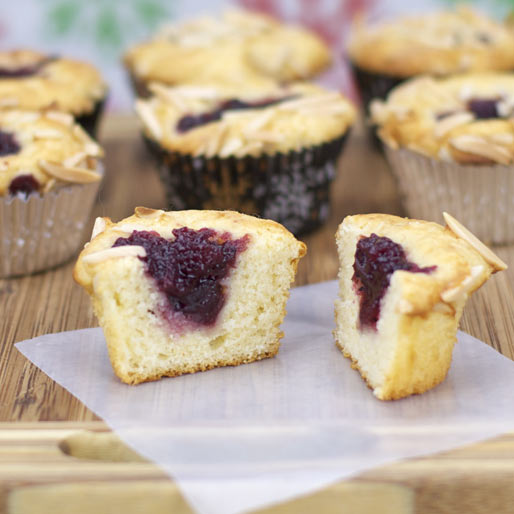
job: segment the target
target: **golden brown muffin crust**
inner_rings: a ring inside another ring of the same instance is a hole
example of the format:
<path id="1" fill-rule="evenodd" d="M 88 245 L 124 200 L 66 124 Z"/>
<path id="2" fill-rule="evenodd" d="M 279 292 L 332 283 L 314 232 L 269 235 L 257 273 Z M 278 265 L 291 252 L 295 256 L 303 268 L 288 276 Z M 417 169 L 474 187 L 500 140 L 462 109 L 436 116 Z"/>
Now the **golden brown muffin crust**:
<path id="1" fill-rule="evenodd" d="M 166 149 L 196 156 L 219 157 L 272 154 L 305 148 L 325 143 L 342 136 L 356 117 L 355 108 L 339 93 L 306 83 L 298 83 L 281 87 L 261 88 L 252 84 L 243 90 L 231 87 L 187 86 L 167 88 L 155 83 L 150 87 L 155 96 L 147 100 L 137 100 L 136 109 L 143 123 L 145 134 Z M 178 129 L 178 123 L 184 116 L 196 116 L 215 111 L 225 101 L 235 99 L 247 102 L 257 102 L 269 99 L 281 101 L 265 107 L 225 111 L 219 119 L 182 132 Z"/>
<path id="2" fill-rule="evenodd" d="M 495 163 L 507 165 L 514 161 L 514 74 L 506 73 L 477 73 L 437 79 L 428 77 L 418 77 L 398 86 L 391 91 L 386 101 L 375 100 L 371 105 L 371 121 L 378 126 L 378 133 L 382 140 L 392 148 L 406 148 L 439 160 L 469 164 Z M 485 101 L 493 104 L 497 117 L 482 117 L 474 105 Z"/>
<path id="3" fill-rule="evenodd" d="M 453 11 L 442 12 L 405 17 L 375 26 L 368 26 L 360 20 L 355 26 L 349 47 L 349 53 L 352 61 L 364 70 L 399 77 L 409 77 L 422 74 L 444 75 L 467 71 L 510 70 L 514 69 L 514 35 L 510 28 L 466 7 L 461 7 Z"/>
<path id="4" fill-rule="evenodd" d="M 229 10 L 219 17 L 202 17 L 165 27 L 156 36 L 154 40 L 136 46 L 125 53 L 124 62 L 134 76 L 145 81 L 156 81 L 172 85 L 188 83 L 200 84 L 205 82 L 229 85 L 243 85 L 247 82 L 256 82 L 262 85 L 270 85 L 275 81 L 285 82 L 309 78 L 328 66 L 331 59 L 329 49 L 317 36 L 302 28 L 282 25 L 271 17 L 261 14 L 236 10 Z"/>
<path id="5" fill-rule="evenodd" d="M 105 98 L 107 91 L 106 85 L 99 73 L 94 67 L 86 63 L 71 59 L 54 57 L 30 50 L 0 51 L 0 68 L 10 70 L 35 67 L 38 71 L 31 75 L 19 77 L 0 77 L 0 108 L 10 107 L 32 110 L 36 110 L 50 108 L 78 115 L 90 114 L 98 102 Z"/>
<path id="6" fill-rule="evenodd" d="M 20 147 L 19 152 L 0 156 L 0 195 L 6 195 L 13 179 L 21 175 L 32 175 L 40 185 L 39 192 L 43 193 L 70 183 L 86 183 L 101 180 L 98 159 L 103 156 L 103 151 L 73 119 L 72 115 L 56 111 L 46 111 L 40 112 L 13 110 L 0 111 L 0 123 L 1 131 L 12 136 Z"/>

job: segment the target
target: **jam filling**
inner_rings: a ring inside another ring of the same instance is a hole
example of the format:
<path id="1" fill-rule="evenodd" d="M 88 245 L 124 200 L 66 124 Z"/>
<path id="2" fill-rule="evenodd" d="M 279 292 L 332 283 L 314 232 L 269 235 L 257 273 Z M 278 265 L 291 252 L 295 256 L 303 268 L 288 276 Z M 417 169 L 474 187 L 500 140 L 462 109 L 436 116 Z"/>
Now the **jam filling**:
<path id="1" fill-rule="evenodd" d="M 45 59 L 36 63 L 30 65 L 26 65 L 18 67 L 0 67 L 0 78 L 23 78 L 32 76 L 36 74 L 47 64 L 55 59 L 55 57 L 49 57 Z"/>
<path id="2" fill-rule="evenodd" d="M 232 110 L 257 109 L 270 106 L 292 98 L 293 97 L 284 97 L 286 98 L 274 99 L 266 99 L 254 102 L 246 102 L 236 99 L 225 100 L 218 108 L 212 111 L 196 115 L 189 114 L 182 117 L 177 124 L 177 131 L 182 133 L 214 121 L 220 120 L 224 112 Z"/>
<path id="3" fill-rule="evenodd" d="M 12 133 L 0 131 L 0 156 L 4 156 L 18 153 L 20 151 L 21 147 Z"/>
<path id="4" fill-rule="evenodd" d="M 499 118 L 501 117 L 497 109 L 498 99 L 476 98 L 471 98 L 467 103 L 467 110 L 473 113 L 477 119 L 488 119 Z"/>
<path id="5" fill-rule="evenodd" d="M 381 237 L 371 233 L 370 237 L 361 237 L 357 244 L 352 280 L 355 290 L 360 298 L 360 307 L 359 316 L 360 328 L 370 328 L 375 330 L 380 314 L 380 302 L 385 295 L 390 283 L 390 277 L 397 270 L 403 270 L 414 273 L 430 273 L 435 270 L 436 266 L 421 268 L 407 259 L 403 247 L 386 237 Z"/>
<path id="6" fill-rule="evenodd" d="M 156 281 L 158 289 L 167 297 L 167 310 L 163 314 L 168 320 L 175 320 L 173 314 L 181 313 L 186 321 L 205 326 L 213 326 L 226 300 L 225 287 L 222 282 L 235 266 L 238 254 L 246 249 L 249 241 L 248 235 L 233 241 L 228 233 L 221 234 L 207 228 L 196 230 L 185 227 L 173 230 L 174 240 L 167 240 L 155 232 L 143 231 L 135 231 L 127 238 L 118 238 L 112 246 L 136 245 L 144 247 L 147 255 L 141 258 L 146 264 L 146 271 Z"/>
<path id="7" fill-rule="evenodd" d="M 34 192 L 38 191 L 40 187 L 40 184 L 34 176 L 30 174 L 23 174 L 25 175 L 20 175 L 14 178 L 11 182 L 8 189 L 10 194 L 14 196 L 20 194 L 27 196 Z"/>

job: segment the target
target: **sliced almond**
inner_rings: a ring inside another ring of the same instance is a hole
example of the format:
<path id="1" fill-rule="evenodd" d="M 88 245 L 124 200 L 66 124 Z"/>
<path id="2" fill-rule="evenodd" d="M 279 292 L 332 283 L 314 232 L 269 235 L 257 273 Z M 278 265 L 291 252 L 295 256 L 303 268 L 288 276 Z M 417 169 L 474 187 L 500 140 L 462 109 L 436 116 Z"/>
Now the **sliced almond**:
<path id="1" fill-rule="evenodd" d="M 37 128 L 32 131 L 32 136 L 36 139 L 62 139 L 64 136 L 64 134 L 58 130 L 48 129 Z"/>
<path id="2" fill-rule="evenodd" d="M 19 101 L 17 98 L 11 97 L 5 97 L 0 99 L 0 107 L 15 107 L 19 105 Z"/>
<path id="3" fill-rule="evenodd" d="M 83 152 L 79 152 L 67 158 L 63 161 L 63 165 L 66 167 L 74 167 L 78 165 L 81 161 L 87 157 L 87 153 Z"/>
<path id="4" fill-rule="evenodd" d="M 52 178 L 53 179 L 48 180 L 43 189 L 43 192 L 46 193 L 50 191 L 55 186 L 56 182 L 56 180 Z"/>
<path id="5" fill-rule="evenodd" d="M 58 111 L 46 111 L 45 113 L 45 117 L 53 121 L 55 121 L 62 124 L 67 126 L 71 126 L 74 122 L 74 117 L 70 114 Z"/>
<path id="6" fill-rule="evenodd" d="M 141 246 L 129 245 L 123 246 L 115 247 L 89 254 L 83 257 L 83 262 L 86 264 L 96 264 L 113 258 L 134 257 L 146 257 L 146 250 Z"/>
<path id="7" fill-rule="evenodd" d="M 448 116 L 437 122 L 434 131 L 434 133 L 437 138 L 441 138 L 450 131 L 459 126 L 464 125 L 473 121 L 474 117 L 472 113 L 468 112 L 459 112 L 452 115 Z"/>
<path id="8" fill-rule="evenodd" d="M 472 267 L 469 275 L 457 286 L 451 289 L 441 292 L 441 299 L 448 304 L 464 298 L 467 294 L 475 289 L 483 277 L 484 267 L 480 265 Z"/>
<path id="9" fill-rule="evenodd" d="M 96 217 L 95 221 L 91 236 L 91 240 L 104 231 L 106 227 L 106 223 L 105 219 L 101 217 Z"/>
<path id="10" fill-rule="evenodd" d="M 492 266 L 495 272 L 507 269 L 507 264 L 502 260 L 457 220 L 447 213 L 443 212 L 444 219 L 449 229 L 456 235 L 467 242 L 483 257 L 486 262 Z"/>
<path id="11" fill-rule="evenodd" d="M 83 168 L 70 167 L 66 167 L 61 164 L 50 161 L 40 160 L 38 163 L 41 169 L 49 175 L 65 182 L 78 183 L 84 184 L 99 181 L 101 178 L 101 174 L 91 170 Z"/>
<path id="12" fill-rule="evenodd" d="M 137 113 L 140 117 L 143 123 L 150 133 L 153 138 L 157 141 L 160 141 L 162 137 L 162 130 L 159 122 L 153 111 L 152 107 L 145 101 L 141 100 L 137 100 L 135 104 L 135 109 Z"/>
<path id="13" fill-rule="evenodd" d="M 449 140 L 450 145 L 459 150 L 470 154 L 477 155 L 501 164 L 509 164 L 512 159 L 512 154 L 508 149 L 502 146 L 494 144 L 479 136 L 465 134 L 453 138 Z"/>
<path id="14" fill-rule="evenodd" d="M 500 144 L 503 145 L 510 145 L 514 143 L 514 134 L 510 133 L 495 133 L 488 136 L 488 139 L 494 143 Z"/>
<path id="15" fill-rule="evenodd" d="M 219 152 L 219 156 L 223 158 L 230 156 L 243 146 L 243 142 L 239 137 L 235 137 L 226 140 L 226 141 L 221 148 Z"/>
<path id="16" fill-rule="evenodd" d="M 135 212 L 136 216 L 143 218 L 150 218 L 150 219 L 159 217 L 165 212 L 162 210 L 158 210 L 141 206 L 139 206 L 135 208 Z"/>
<path id="17" fill-rule="evenodd" d="M 252 133 L 253 138 L 264 142 L 279 143 L 283 141 L 284 140 L 284 136 L 283 134 L 275 133 L 268 131 L 260 131 Z"/>
<path id="18" fill-rule="evenodd" d="M 455 315 L 455 311 L 451 306 L 446 303 L 442 302 L 438 302 L 433 306 L 432 310 L 435 312 L 443 313 L 444 314 Z"/>

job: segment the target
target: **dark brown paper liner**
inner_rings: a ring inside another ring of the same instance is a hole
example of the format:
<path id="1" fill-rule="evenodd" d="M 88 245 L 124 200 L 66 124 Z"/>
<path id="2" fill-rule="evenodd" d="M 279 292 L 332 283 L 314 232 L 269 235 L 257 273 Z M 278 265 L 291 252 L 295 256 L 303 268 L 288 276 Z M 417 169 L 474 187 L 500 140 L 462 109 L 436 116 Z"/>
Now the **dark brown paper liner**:
<path id="1" fill-rule="evenodd" d="M 361 96 L 362 103 L 365 109 L 367 115 L 369 112 L 369 104 L 374 98 L 385 99 L 390 91 L 397 85 L 406 80 L 405 77 L 388 76 L 388 75 L 367 71 L 361 68 L 353 62 L 349 62 Z"/>
<path id="2" fill-rule="evenodd" d="M 106 97 L 101 100 L 97 101 L 93 109 L 90 113 L 87 113 L 75 116 L 75 120 L 93 139 L 97 139 L 97 132 L 99 121 L 103 112 L 106 101 Z"/>
<path id="3" fill-rule="evenodd" d="M 169 208 L 177 210 L 188 209 L 228 209 L 259 216 L 279 222 L 296 235 L 304 234 L 315 229 L 325 222 L 329 214 L 329 199 L 330 185 L 335 175 L 335 165 L 346 139 L 346 134 L 327 143 L 297 151 L 272 155 L 220 158 L 195 157 L 165 150 L 152 140 L 146 139 L 149 148 L 158 160 L 161 180 L 165 186 Z"/>
<path id="4" fill-rule="evenodd" d="M 369 117 L 369 109 L 371 101 L 376 98 L 385 99 L 390 91 L 397 85 L 407 79 L 404 78 L 391 76 L 367 71 L 361 68 L 351 61 L 350 64 L 361 98 L 362 104 L 366 117 Z M 382 143 L 377 135 L 375 126 L 369 125 L 370 135 L 373 145 L 378 149 L 382 150 Z"/>
<path id="5" fill-rule="evenodd" d="M 136 97 L 144 98 L 148 98 L 150 96 L 150 92 L 147 85 L 148 83 L 137 77 L 133 73 L 129 72 L 129 78 L 131 86 L 133 92 Z"/>

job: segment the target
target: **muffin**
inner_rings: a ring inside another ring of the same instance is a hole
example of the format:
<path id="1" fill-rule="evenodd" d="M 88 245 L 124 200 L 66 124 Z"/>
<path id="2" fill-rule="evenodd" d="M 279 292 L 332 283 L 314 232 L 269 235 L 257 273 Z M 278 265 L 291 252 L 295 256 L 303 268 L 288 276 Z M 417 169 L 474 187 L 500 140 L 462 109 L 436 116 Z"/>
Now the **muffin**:
<path id="1" fill-rule="evenodd" d="M 398 180 L 408 214 L 413 217 L 441 222 L 440 211 L 451 209 L 459 219 L 466 219 L 470 230 L 486 242 L 505 243 L 514 241 L 514 127 L 511 117 L 514 111 L 514 74 L 490 73 L 478 73 L 438 79 L 423 77 L 412 80 L 393 89 L 385 102 L 375 101 L 371 107 L 372 121 L 377 124 L 379 137 L 385 144 L 387 157 Z"/>
<path id="2" fill-rule="evenodd" d="M 298 261 L 305 254 L 306 246 L 294 238 L 285 228 L 274 222 L 227 211 L 181 211 L 167 212 L 138 207 L 133 216 L 114 224 L 107 218 L 97 218 L 91 241 L 79 256 L 74 272 L 74 278 L 91 296 L 95 312 L 103 329 L 113 369 L 122 382 L 131 384 L 210 369 L 215 367 L 247 363 L 274 356 L 277 352 L 283 334 L 280 330 L 290 286 L 294 278 Z"/>
<path id="3" fill-rule="evenodd" d="M 203 17 L 165 27 L 150 41 L 137 45 L 125 54 L 124 62 L 131 76 L 137 92 L 140 96 L 146 96 L 148 83 L 155 82 L 171 85 L 216 83 L 220 85 L 244 87 L 248 82 L 265 86 L 309 78 L 326 68 L 331 60 L 329 49 L 316 35 L 299 27 L 281 24 L 269 16 L 245 11 L 231 10 L 218 17 Z"/>
<path id="4" fill-rule="evenodd" d="M 467 298 L 487 280 L 492 273 L 506 269 L 507 265 L 494 254 L 456 220 L 445 213 L 446 228 L 434 223 L 381 214 L 347 216 L 339 227 L 336 236 L 340 262 L 339 279 L 339 296 L 335 303 L 336 328 L 334 334 L 337 345 L 366 381 L 378 399 L 390 400 L 424 392 L 443 381 L 449 369 L 459 321 Z"/>
<path id="5" fill-rule="evenodd" d="M 514 34 L 509 27 L 472 10 L 467 7 L 462 6 L 453 11 L 449 11 L 405 17 L 375 26 L 368 26 L 360 20 L 355 26 L 348 48 L 349 57 L 364 104 L 367 108 L 372 98 L 384 98 L 393 87 L 406 79 L 419 75 L 427 74 L 437 76 L 443 76 L 457 73 L 483 71 L 505 71 L 514 70 Z"/>
<path id="6" fill-rule="evenodd" d="M 74 120 L 70 114 L 57 111 L 34 112 L 9 109 L 0 113 L 0 277 L 28 274 L 55 266 L 70 258 L 80 245 L 83 228 L 88 219 L 102 175 L 102 169 L 98 160 L 103 154 L 102 150 Z"/>
<path id="7" fill-rule="evenodd" d="M 310 84 L 298 83 L 286 86 L 233 88 L 189 86 L 167 88 L 157 84 L 150 85 L 154 96 L 150 99 L 136 101 L 136 109 L 143 123 L 145 137 L 160 163 L 160 174 L 167 191 L 170 209 L 202 208 L 209 209 L 230 209 L 275 220 L 296 234 L 306 232 L 319 226 L 328 217 L 329 199 L 329 186 L 335 172 L 334 165 L 343 145 L 344 138 L 355 117 L 355 109 L 339 92 L 331 92 Z"/>
<path id="8" fill-rule="evenodd" d="M 0 51 L 0 109 L 13 108 L 28 110 L 36 110 L 49 109 L 62 111 L 72 114 L 76 120 L 88 133 L 94 137 L 98 121 L 107 93 L 107 88 L 102 78 L 95 68 L 88 64 L 77 61 L 44 54 L 30 50 Z"/>

